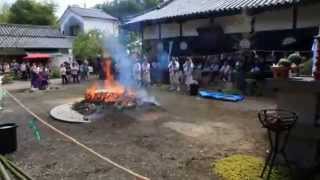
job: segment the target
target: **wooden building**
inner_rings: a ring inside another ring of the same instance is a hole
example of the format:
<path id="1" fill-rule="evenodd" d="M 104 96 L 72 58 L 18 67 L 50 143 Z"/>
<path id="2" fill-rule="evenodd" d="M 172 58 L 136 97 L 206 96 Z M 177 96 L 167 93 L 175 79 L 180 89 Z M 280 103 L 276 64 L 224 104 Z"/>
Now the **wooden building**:
<path id="1" fill-rule="evenodd" d="M 6 62 L 10 62 L 13 60 L 22 61 L 26 57 L 50 57 L 47 59 L 52 60 L 52 63 L 58 65 L 62 62 L 72 57 L 70 53 L 72 47 L 72 43 L 73 39 L 60 33 L 60 31 L 49 26 L 28 25 L 18 24 L 0 24 L 0 63 Z"/>
<path id="2" fill-rule="evenodd" d="M 142 15 L 133 18 L 124 25 L 124 28 L 134 31 L 140 32 L 143 42 L 143 48 L 152 54 L 156 54 L 163 49 L 168 52 L 173 56 L 194 55 L 208 55 L 236 51 L 240 49 L 249 49 L 259 51 L 308 51 L 311 49 L 313 38 L 319 32 L 320 16 L 320 1 L 312 0 L 210 0 L 169 0 L 162 4 L 158 7 Z"/>

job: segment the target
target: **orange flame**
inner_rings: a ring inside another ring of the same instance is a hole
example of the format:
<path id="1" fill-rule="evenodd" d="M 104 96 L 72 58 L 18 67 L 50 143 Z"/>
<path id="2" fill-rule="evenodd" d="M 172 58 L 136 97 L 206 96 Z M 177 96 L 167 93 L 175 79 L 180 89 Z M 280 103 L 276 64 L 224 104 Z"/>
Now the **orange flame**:
<path id="1" fill-rule="evenodd" d="M 103 63 L 103 67 L 105 78 L 104 83 L 104 87 L 101 89 L 98 88 L 98 84 L 96 83 L 89 87 L 86 91 L 85 97 L 86 101 L 93 102 L 116 103 L 120 103 L 122 105 L 127 105 L 134 102 L 135 100 L 135 93 L 122 85 L 116 81 L 115 81 L 113 72 L 112 71 L 112 59 L 110 58 L 106 58 Z"/>

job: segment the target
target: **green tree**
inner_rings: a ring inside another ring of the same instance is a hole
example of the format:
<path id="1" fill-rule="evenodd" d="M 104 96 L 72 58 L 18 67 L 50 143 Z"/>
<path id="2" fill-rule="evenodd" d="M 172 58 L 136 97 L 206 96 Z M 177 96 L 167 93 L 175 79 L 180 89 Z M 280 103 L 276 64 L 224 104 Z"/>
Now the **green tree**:
<path id="1" fill-rule="evenodd" d="M 143 3 L 144 7 L 144 11 L 145 10 L 156 7 L 157 6 L 162 2 L 159 0 L 144 0 L 144 5 Z"/>
<path id="2" fill-rule="evenodd" d="M 130 15 L 133 14 L 140 12 L 142 9 L 141 5 L 132 1 L 122 1 L 118 2 L 116 1 L 112 1 L 110 2 L 106 2 L 102 4 L 98 4 L 97 3 L 96 8 L 101 9 L 107 13 L 113 16 L 118 18 L 122 18 Z"/>
<path id="3" fill-rule="evenodd" d="M 53 3 L 49 2 L 45 2 L 41 3 L 34 0 L 18 0 L 11 6 L 9 15 L 8 20 L 9 23 L 22 24 L 43 25 L 54 25 L 56 22 L 56 18 L 54 14 L 56 7 L 57 6 Z"/>
<path id="4" fill-rule="evenodd" d="M 143 3 L 135 2 L 134 0 L 120 1 L 114 0 L 110 2 L 106 2 L 102 4 L 98 4 L 97 3 L 96 8 L 101 9 L 107 13 L 115 17 L 122 18 L 139 13 L 140 13 L 146 10 L 157 6 L 160 2 L 160 0 L 144 0 Z"/>
<path id="5" fill-rule="evenodd" d="M 82 33 L 78 35 L 75 39 L 73 43 L 73 53 L 76 57 L 81 59 L 82 60 L 87 59 L 91 59 L 97 57 L 98 55 L 102 55 L 103 51 L 103 49 L 102 34 L 97 31 L 91 31 L 87 33 Z"/>
<path id="6" fill-rule="evenodd" d="M 0 23 L 7 23 L 8 19 L 10 6 L 6 3 L 2 3 L 2 5 L 0 2 Z"/>

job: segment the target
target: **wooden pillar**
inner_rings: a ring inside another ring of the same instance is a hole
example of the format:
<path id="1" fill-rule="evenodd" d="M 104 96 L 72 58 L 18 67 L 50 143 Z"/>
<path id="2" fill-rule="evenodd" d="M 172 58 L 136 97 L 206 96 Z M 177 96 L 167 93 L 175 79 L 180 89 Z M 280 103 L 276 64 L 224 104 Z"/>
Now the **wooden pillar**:
<path id="1" fill-rule="evenodd" d="M 180 40 L 183 36 L 183 22 L 179 22 L 179 34 Z"/>
<path id="2" fill-rule="evenodd" d="M 159 32 L 158 37 L 160 41 L 162 38 L 162 30 L 161 23 L 159 23 L 158 26 L 158 34 Z"/>
<path id="3" fill-rule="evenodd" d="M 298 14 L 298 7 L 295 3 L 293 6 L 293 16 L 292 29 L 296 29 L 297 28 Z"/>
<path id="4" fill-rule="evenodd" d="M 250 22 L 251 28 L 250 33 L 254 33 L 255 31 L 255 27 L 256 19 L 254 15 L 251 20 L 251 24 Z"/>
<path id="5" fill-rule="evenodd" d="M 144 26 L 142 22 L 140 25 L 140 30 L 141 44 L 141 53 L 140 51 L 141 55 L 143 53 L 144 43 Z"/>

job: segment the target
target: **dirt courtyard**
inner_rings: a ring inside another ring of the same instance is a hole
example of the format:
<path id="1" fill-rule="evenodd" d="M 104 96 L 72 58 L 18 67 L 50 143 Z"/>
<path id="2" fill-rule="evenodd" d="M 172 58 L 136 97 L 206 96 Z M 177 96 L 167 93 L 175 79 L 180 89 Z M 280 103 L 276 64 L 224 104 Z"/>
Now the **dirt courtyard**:
<path id="1" fill-rule="evenodd" d="M 251 97 L 246 98 L 243 102 L 233 103 L 203 99 L 171 92 L 158 88 L 150 88 L 150 94 L 155 95 L 162 107 L 157 108 L 118 111 L 110 109 L 104 119 L 87 124 L 70 124 L 56 121 L 49 117 L 50 109 L 61 104 L 74 102 L 82 98 L 88 83 L 77 85 L 70 85 L 54 90 L 32 93 L 20 90 L 11 90 L 12 93 L 34 112 L 51 124 L 101 154 L 130 169 L 153 180 L 208 180 L 219 179 L 211 171 L 211 166 L 214 161 L 233 154 L 248 154 L 260 156 L 264 156 L 266 148 L 265 132 L 257 120 L 257 110 L 274 107 L 274 103 L 271 99 Z M 10 156 L 11 159 L 34 178 L 44 180 L 60 179 L 67 180 L 123 180 L 134 179 L 133 177 L 103 161 L 38 122 L 41 138 L 38 143 L 27 123 L 33 118 L 10 98 L 6 96 L 4 104 L 5 108 L 0 114 L 0 123 L 13 122 L 18 123 L 18 151 Z"/>

